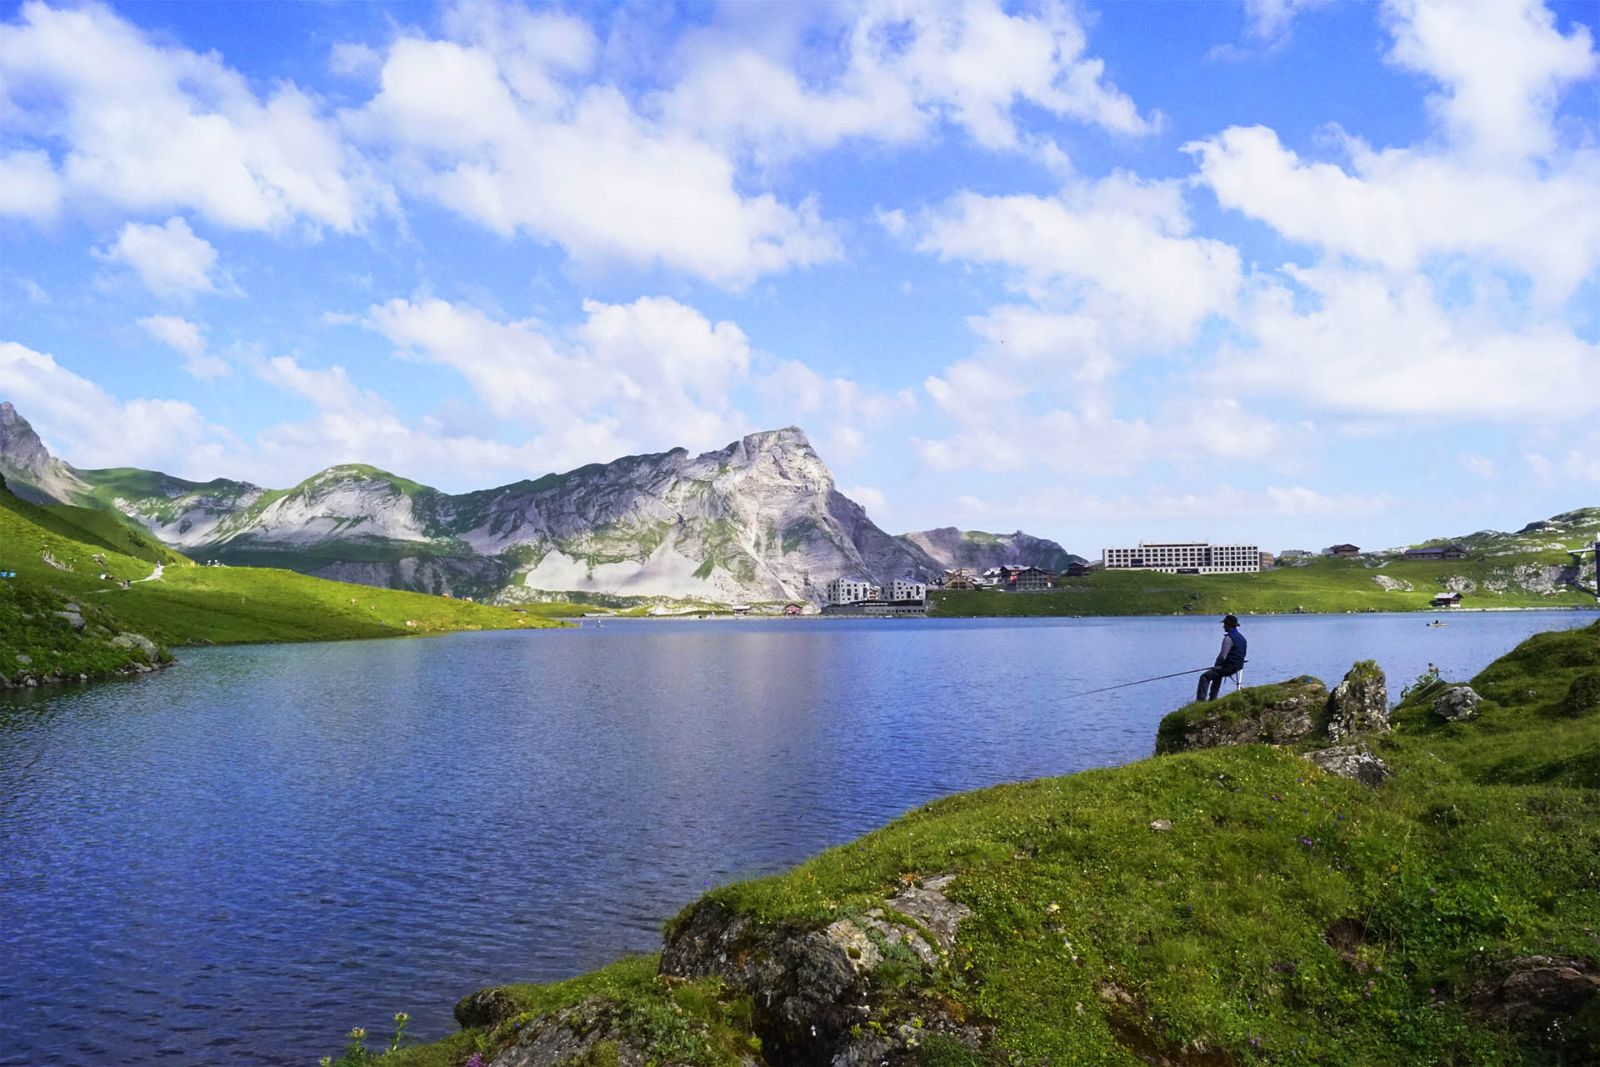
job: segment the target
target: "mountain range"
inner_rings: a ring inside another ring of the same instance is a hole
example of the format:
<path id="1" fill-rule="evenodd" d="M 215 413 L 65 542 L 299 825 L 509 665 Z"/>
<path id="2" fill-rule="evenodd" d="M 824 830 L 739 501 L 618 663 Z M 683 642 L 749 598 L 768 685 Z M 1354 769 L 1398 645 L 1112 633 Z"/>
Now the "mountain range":
<path id="1" fill-rule="evenodd" d="M 196 560 L 280 567 L 344 581 L 512 602 L 566 593 L 694 599 L 713 602 L 821 600 L 830 579 L 856 575 L 880 583 L 902 577 L 928 579 L 948 568 L 1023 564 L 1058 570 L 1080 559 L 1052 541 L 1018 533 L 1001 535 L 945 528 L 893 537 L 874 524 L 860 505 L 843 494 L 802 430 L 794 427 L 752 434 L 721 449 L 692 456 L 686 449 L 636 456 L 463 494 L 449 494 L 364 464 L 333 466 L 288 489 L 270 489 L 230 478 L 196 482 L 137 468 L 79 469 L 52 455 L 23 416 L 8 402 L 0 403 L 0 472 L 16 494 L 41 503 L 68 503 L 111 510 Z"/>

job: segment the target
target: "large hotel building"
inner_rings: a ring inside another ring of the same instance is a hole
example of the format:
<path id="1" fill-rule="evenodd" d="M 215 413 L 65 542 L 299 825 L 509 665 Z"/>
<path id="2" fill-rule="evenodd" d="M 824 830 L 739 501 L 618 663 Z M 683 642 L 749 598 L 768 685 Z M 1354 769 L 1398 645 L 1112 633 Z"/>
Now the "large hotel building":
<path id="1" fill-rule="evenodd" d="M 1262 569 L 1260 548 L 1255 545 L 1213 545 L 1203 542 L 1167 543 L 1141 543 L 1135 548 L 1108 548 L 1103 550 L 1103 565 L 1105 569 L 1143 569 L 1174 573 L 1208 574 L 1257 572 Z"/>

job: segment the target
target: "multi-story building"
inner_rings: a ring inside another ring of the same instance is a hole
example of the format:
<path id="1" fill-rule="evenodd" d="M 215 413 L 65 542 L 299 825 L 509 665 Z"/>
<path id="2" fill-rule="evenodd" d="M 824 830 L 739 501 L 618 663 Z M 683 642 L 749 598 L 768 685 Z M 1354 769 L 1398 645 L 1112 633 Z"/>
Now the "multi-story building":
<path id="1" fill-rule="evenodd" d="M 1260 548 L 1256 545 L 1212 545 L 1206 542 L 1154 543 L 1141 543 L 1135 548 L 1108 548 L 1103 550 L 1103 566 L 1107 569 L 1143 569 L 1174 573 L 1198 574 L 1259 572 L 1262 566 Z"/>
<path id="2" fill-rule="evenodd" d="M 927 588 L 926 584 L 910 580 L 896 579 L 891 582 L 889 600 L 893 602 L 926 600 Z"/>
<path id="3" fill-rule="evenodd" d="M 873 588 L 869 582 L 859 578 L 840 577 L 831 581 L 826 586 L 827 603 L 835 605 L 849 604 L 873 599 Z"/>

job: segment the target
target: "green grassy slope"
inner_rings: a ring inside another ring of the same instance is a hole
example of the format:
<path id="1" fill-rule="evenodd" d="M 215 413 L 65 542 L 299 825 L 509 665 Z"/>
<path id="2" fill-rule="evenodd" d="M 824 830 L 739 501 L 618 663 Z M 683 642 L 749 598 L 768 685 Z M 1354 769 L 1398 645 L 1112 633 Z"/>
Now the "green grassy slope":
<path id="1" fill-rule="evenodd" d="M 322 580 L 276 569 L 199 567 L 166 550 L 164 574 L 158 581 L 137 581 L 153 574 L 154 562 L 81 539 L 83 530 L 60 516 L 85 509 L 36 507 L 0 490 L 0 569 L 17 571 L 16 587 L 42 590 L 108 611 L 127 628 L 166 644 L 348 639 L 475 629 L 530 628 L 555 624 L 554 620 L 575 610 L 563 605 L 540 605 L 514 610 L 437 597 Z M 47 553 L 57 565 L 44 561 Z"/>
<path id="2" fill-rule="evenodd" d="M 929 1036 L 902 1064 L 1508 1064 L 1600 1062 L 1600 997 L 1556 1024 L 1510 1029 L 1468 1009 L 1474 991 L 1494 984 L 1514 959 L 1542 953 L 1600 963 L 1600 694 L 1590 704 L 1567 696 L 1575 684 L 1600 690 L 1600 625 L 1535 637 L 1472 680 L 1485 699 L 1480 720 L 1446 724 L 1428 711 L 1436 686 L 1415 693 L 1395 711 L 1396 730 L 1369 739 L 1395 776 L 1377 790 L 1324 774 L 1290 750 L 1254 745 L 1150 758 L 1127 766 L 989 789 L 940 800 L 779 876 L 725 887 L 707 897 L 765 928 L 814 929 L 864 912 L 909 880 L 954 873 L 947 895 L 970 908 L 947 966 L 928 973 L 889 959 L 873 975 L 886 1004 L 916 994 L 948 1014 L 992 1025 L 992 1047 L 981 1053 Z M 503 988 L 526 1012 L 517 1022 L 598 993 L 613 1000 L 621 1025 L 671 1059 L 698 1041 L 695 1063 L 734 1063 L 757 1047 L 747 1040 L 708 1041 L 760 1007 L 713 982 L 652 979 L 648 957 L 554 986 Z M 515 1038 L 510 1022 L 397 1054 L 394 1064 L 460 1065 L 473 1051 L 494 1052 Z"/>
<path id="3" fill-rule="evenodd" d="M 1182 575 L 1143 571 L 1093 571 L 1086 577 L 1061 579 L 1057 589 L 1034 593 L 1013 594 L 990 590 L 930 592 L 930 615 L 950 617 L 1027 615 L 1031 616 L 1254 612 L 1263 613 L 1427 610 L 1431 597 L 1445 590 L 1450 579 L 1465 579 L 1473 588 L 1464 598 L 1463 607 L 1595 607 L 1595 593 L 1565 583 L 1550 593 L 1531 592 L 1514 583 L 1516 568 L 1562 567 L 1572 562 L 1565 550 L 1541 549 L 1500 556 L 1487 556 L 1447 561 L 1383 560 L 1322 558 L 1257 574 Z M 1376 580 L 1381 577 L 1400 586 L 1388 591 Z"/>
<path id="4" fill-rule="evenodd" d="M 57 504 L 37 505 L 0 490 L 5 499 L 0 506 L 13 512 L 16 516 L 67 539 L 152 563 L 176 563 L 185 561 L 185 557 L 167 547 L 145 532 L 133 526 L 116 513 L 93 508 Z"/>

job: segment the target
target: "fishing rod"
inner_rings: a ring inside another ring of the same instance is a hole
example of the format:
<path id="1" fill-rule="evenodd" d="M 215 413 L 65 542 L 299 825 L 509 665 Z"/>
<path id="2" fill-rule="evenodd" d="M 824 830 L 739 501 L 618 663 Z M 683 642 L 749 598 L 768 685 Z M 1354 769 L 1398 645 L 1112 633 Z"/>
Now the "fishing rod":
<path id="1" fill-rule="evenodd" d="M 1210 668 L 1198 668 L 1191 670 L 1143 679 L 1079 693 L 1066 694 L 1060 699 L 1067 699 L 1090 695 L 1160 680 L 1164 680 L 1203 672 Z"/>

